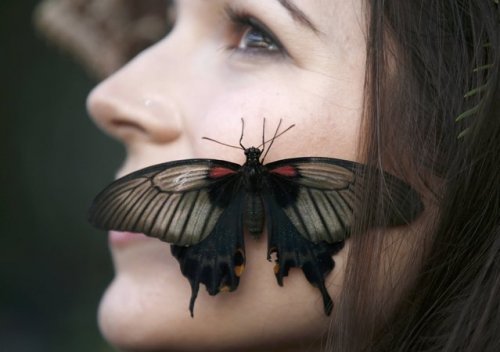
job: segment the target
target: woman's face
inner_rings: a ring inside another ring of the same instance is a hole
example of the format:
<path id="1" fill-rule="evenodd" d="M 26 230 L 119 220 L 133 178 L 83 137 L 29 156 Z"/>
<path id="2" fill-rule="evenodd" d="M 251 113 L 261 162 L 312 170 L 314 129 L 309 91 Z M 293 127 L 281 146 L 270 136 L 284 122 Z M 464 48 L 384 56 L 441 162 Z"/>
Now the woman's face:
<path id="1" fill-rule="evenodd" d="M 358 146 L 360 141 L 366 54 L 366 16 L 361 0 L 209 0 L 179 0 L 176 5 L 176 19 L 174 29 L 164 39 L 142 53 L 96 88 L 89 97 L 88 107 L 97 124 L 126 145 L 127 157 L 118 177 L 152 164 L 187 158 L 212 158 L 241 163 L 245 160 L 242 151 L 201 139 L 205 136 L 237 146 L 241 132 L 241 118 L 245 121 L 244 146 L 258 146 L 261 142 L 264 117 L 269 137 L 281 118 L 285 127 L 292 124 L 297 126 L 277 139 L 266 158 L 266 162 L 300 156 L 325 156 L 359 161 Z M 107 339 L 121 348 L 136 350 L 159 348 L 174 350 L 259 350 L 259 346 L 288 346 L 303 350 L 319 342 L 330 321 L 325 315 L 319 290 L 310 285 L 300 270 L 292 270 L 283 287 L 277 286 L 272 264 L 266 260 L 266 233 L 258 239 L 246 239 L 247 266 L 237 291 L 210 297 L 202 287 L 196 303 L 194 319 L 189 315 L 188 307 L 191 291 L 188 280 L 183 277 L 167 243 L 149 237 L 111 232 L 109 241 L 117 274 L 102 299 L 99 314 L 100 326 Z M 348 244 L 335 258 L 336 267 L 327 278 L 327 286 L 334 302 L 339 301 Z"/>

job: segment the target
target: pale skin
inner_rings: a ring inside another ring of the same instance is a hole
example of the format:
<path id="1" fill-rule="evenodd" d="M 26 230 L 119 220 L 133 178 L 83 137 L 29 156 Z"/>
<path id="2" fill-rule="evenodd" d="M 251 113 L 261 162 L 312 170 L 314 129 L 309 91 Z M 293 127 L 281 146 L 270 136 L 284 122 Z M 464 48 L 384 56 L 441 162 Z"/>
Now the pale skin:
<path id="1" fill-rule="evenodd" d="M 301 156 L 324 156 L 363 162 L 358 152 L 361 137 L 366 54 L 366 13 L 362 0 L 292 0 L 288 1 L 268 0 L 179 0 L 176 6 L 176 24 L 173 31 L 161 41 L 141 54 L 93 90 L 88 99 L 89 112 L 99 126 L 126 146 L 127 157 L 117 177 L 153 164 L 174 160 L 194 158 L 214 158 L 240 163 L 244 161 L 244 152 L 201 139 L 205 136 L 230 144 L 238 144 L 243 117 L 246 127 L 243 143 L 246 147 L 261 144 L 263 118 L 266 117 L 267 135 L 271 136 L 279 120 L 283 118 L 283 126 L 297 125 L 276 140 L 265 162 Z M 207 351 L 315 350 L 329 324 L 329 318 L 325 316 L 319 291 L 308 283 L 300 270 L 292 270 L 283 287 L 277 286 L 272 264 L 266 260 L 266 233 L 257 240 L 246 237 L 247 264 L 236 292 L 209 296 L 202 287 L 196 303 L 194 320 L 189 314 L 188 307 L 191 290 L 167 244 L 152 238 L 110 245 L 116 273 L 102 300 L 99 311 L 99 324 L 104 335 L 111 343 L 124 350 Z M 340 298 L 349 242 L 335 258 L 336 268 L 327 278 L 327 286 L 334 303 Z M 251 22 L 237 24 L 226 12 L 238 14 Z"/>

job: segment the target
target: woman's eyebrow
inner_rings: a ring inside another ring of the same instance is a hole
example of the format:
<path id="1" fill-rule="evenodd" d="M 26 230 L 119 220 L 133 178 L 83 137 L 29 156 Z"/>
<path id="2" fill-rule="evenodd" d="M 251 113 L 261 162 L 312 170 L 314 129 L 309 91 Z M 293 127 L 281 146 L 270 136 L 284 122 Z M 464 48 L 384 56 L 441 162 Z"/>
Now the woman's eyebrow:
<path id="1" fill-rule="evenodd" d="M 284 8 L 288 10 L 293 19 L 311 30 L 318 35 L 319 31 L 306 14 L 301 10 L 294 4 L 289 0 L 278 0 L 278 1 Z"/>

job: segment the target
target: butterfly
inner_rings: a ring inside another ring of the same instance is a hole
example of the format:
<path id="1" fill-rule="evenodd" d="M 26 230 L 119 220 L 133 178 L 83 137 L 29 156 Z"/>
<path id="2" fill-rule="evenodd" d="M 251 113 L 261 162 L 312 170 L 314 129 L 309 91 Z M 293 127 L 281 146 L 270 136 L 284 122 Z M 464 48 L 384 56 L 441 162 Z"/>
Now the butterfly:
<path id="1" fill-rule="evenodd" d="M 171 244 L 171 252 L 180 264 L 181 273 L 189 280 L 192 292 L 189 307 L 192 316 L 200 284 L 204 284 L 211 296 L 223 291 L 235 291 L 245 267 L 244 231 L 259 237 L 266 229 L 268 238 L 267 260 L 275 262 L 274 271 L 278 284 L 282 287 L 284 278 L 292 267 L 301 268 L 308 281 L 321 292 L 325 314 L 331 314 L 333 303 L 325 285 L 325 278 L 333 269 L 335 264 L 332 256 L 340 251 L 350 233 L 357 205 L 365 189 L 364 179 L 370 167 L 352 161 L 322 157 L 302 157 L 280 160 L 264 164 L 264 160 L 274 141 L 294 125 L 280 132 L 281 119 L 272 139 L 266 142 L 263 134 L 261 146 L 247 148 L 242 145 L 244 126 L 243 120 L 239 146 L 233 146 L 204 137 L 209 140 L 243 150 L 246 158 L 243 165 L 217 159 L 191 159 L 166 162 L 136 171 L 113 182 L 97 195 L 89 211 L 89 221 L 99 229 L 139 232 Z M 424 208 L 417 193 L 408 185 L 391 174 L 384 173 L 386 186 L 384 195 L 394 206 L 386 221 L 387 226 L 407 224 L 417 217 Z"/>

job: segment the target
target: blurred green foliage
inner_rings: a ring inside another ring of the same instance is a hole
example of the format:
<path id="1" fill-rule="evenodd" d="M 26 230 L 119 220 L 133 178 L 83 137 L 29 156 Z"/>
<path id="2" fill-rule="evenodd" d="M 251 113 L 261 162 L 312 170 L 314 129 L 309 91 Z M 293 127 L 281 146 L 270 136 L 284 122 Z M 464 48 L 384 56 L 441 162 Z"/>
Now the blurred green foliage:
<path id="1" fill-rule="evenodd" d="M 86 223 L 86 211 L 95 193 L 110 180 L 122 157 L 122 148 L 97 130 L 88 118 L 85 108 L 86 96 L 95 83 L 78 65 L 39 38 L 32 25 L 32 12 L 37 0 L 1 0 L 0 5 L 0 157 L 0 241 L 0 352 L 112 351 L 99 334 L 96 321 L 96 313 L 99 299 L 112 276 L 112 267 L 107 248 L 107 239 L 104 233 L 94 230 Z"/>

